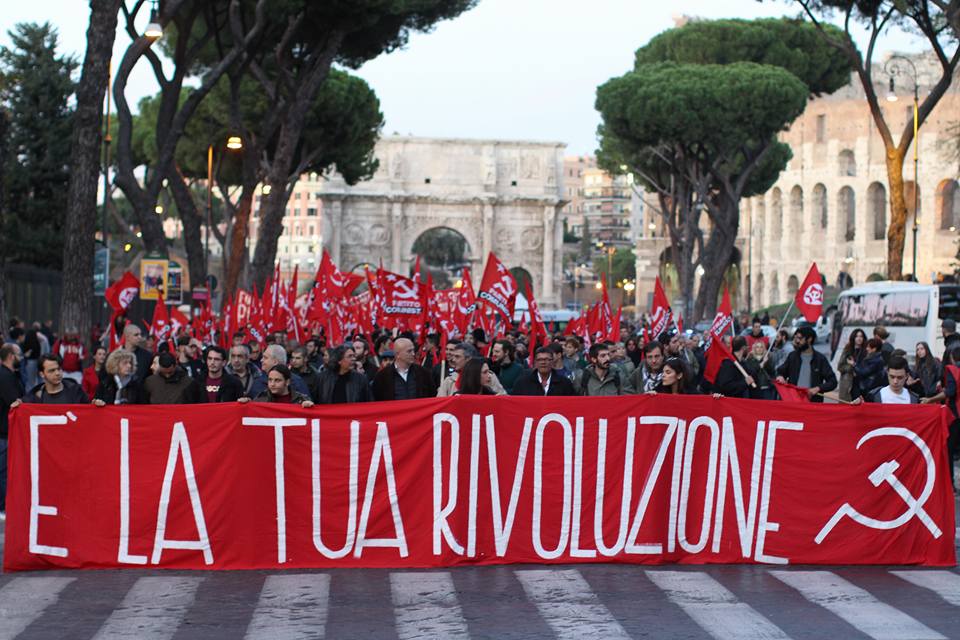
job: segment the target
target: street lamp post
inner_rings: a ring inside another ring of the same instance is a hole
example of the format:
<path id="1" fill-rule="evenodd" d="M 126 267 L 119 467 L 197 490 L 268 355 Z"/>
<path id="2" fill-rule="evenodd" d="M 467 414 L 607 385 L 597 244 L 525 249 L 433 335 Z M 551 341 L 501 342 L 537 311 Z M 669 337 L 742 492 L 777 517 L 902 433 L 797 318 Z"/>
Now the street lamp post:
<path id="1" fill-rule="evenodd" d="M 893 102 L 897 101 L 897 96 L 895 92 L 895 77 L 909 68 L 913 85 L 913 155 L 914 169 L 913 192 L 913 210 L 914 216 L 912 228 L 912 272 L 914 281 L 919 281 L 917 274 L 917 248 L 919 205 L 918 165 L 919 157 L 919 146 L 918 131 L 919 127 L 918 98 L 918 85 L 919 75 L 915 64 L 908 58 L 898 55 L 894 55 L 884 64 L 884 71 L 889 75 L 889 92 L 887 97 L 888 101 Z"/>
<path id="2" fill-rule="evenodd" d="M 210 270 L 210 262 L 209 239 L 211 233 L 212 223 L 212 198 L 213 176 L 213 167 L 214 145 L 210 144 L 207 151 L 207 182 L 206 233 L 204 239 L 204 247 L 205 269 L 207 276 L 207 283 L 209 286 Z M 227 138 L 226 148 L 235 151 L 243 149 L 242 139 L 238 136 L 232 135 Z"/>

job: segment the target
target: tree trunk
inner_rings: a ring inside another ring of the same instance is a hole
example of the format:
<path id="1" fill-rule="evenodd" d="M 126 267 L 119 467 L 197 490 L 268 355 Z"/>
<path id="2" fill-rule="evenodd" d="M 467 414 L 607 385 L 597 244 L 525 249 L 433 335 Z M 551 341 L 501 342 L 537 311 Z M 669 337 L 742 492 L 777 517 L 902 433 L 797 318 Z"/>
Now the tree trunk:
<path id="1" fill-rule="evenodd" d="M 903 259 L 907 213 L 903 175 L 904 156 L 897 147 L 888 146 L 886 153 L 886 162 L 890 194 L 890 206 L 891 216 L 887 234 L 888 245 L 887 250 L 887 277 L 891 280 L 901 280 L 903 276 Z M 913 185 L 916 190 L 919 185 Z"/>
<path id="2" fill-rule="evenodd" d="M 206 211 L 201 214 L 196 205 L 193 195 L 179 171 L 175 171 L 170 175 L 169 183 L 182 225 L 191 284 L 200 285 L 206 283 L 209 267 L 206 261 L 206 254 L 202 237 L 201 229 Z"/>
<path id="3" fill-rule="evenodd" d="M 735 245 L 739 224 L 739 194 L 735 196 L 725 196 L 722 192 L 711 206 L 719 207 L 713 218 L 713 224 L 707 241 L 702 249 L 701 264 L 705 270 L 701 277 L 692 324 L 704 318 L 712 319 L 715 315 L 719 296 Z"/>
<path id="4" fill-rule="evenodd" d="M 61 329 L 74 328 L 79 331 L 82 341 L 88 336 L 90 327 L 94 257 L 94 235 L 97 213 L 96 201 L 100 162 L 102 119 L 102 104 L 109 78 L 109 64 L 117 27 L 118 14 L 121 0 L 90 0 L 91 11 L 87 35 L 87 47 L 80 81 L 77 91 L 77 105 L 73 130 L 65 228 L 63 284 L 61 303 Z"/>
<path id="5" fill-rule="evenodd" d="M 226 265 L 224 277 L 225 281 L 224 296 L 233 296 L 239 284 L 241 275 L 248 261 L 246 246 L 248 235 L 253 196 L 253 190 L 244 187 L 234 219 L 229 239 L 229 259 Z"/>

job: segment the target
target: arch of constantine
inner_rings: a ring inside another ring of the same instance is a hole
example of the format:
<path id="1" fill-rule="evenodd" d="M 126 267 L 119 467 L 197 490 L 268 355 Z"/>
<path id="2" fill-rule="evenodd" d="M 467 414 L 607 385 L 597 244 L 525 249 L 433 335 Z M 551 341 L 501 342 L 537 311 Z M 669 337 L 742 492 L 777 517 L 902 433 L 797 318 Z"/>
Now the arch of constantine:
<path id="1" fill-rule="evenodd" d="M 373 179 L 349 187 L 336 173 L 327 180 L 320 176 L 309 188 L 322 203 L 320 230 L 323 245 L 341 268 L 351 269 L 363 264 L 382 262 L 386 268 L 405 274 L 416 261 L 411 248 L 420 236 L 431 229 L 448 228 L 462 235 L 467 244 L 464 262 L 470 268 L 477 285 L 489 250 L 494 252 L 509 269 L 524 269 L 531 275 L 537 300 L 547 308 L 559 304 L 561 234 L 563 143 L 453 139 L 385 136 L 378 142 L 375 153 L 380 165 Z"/>

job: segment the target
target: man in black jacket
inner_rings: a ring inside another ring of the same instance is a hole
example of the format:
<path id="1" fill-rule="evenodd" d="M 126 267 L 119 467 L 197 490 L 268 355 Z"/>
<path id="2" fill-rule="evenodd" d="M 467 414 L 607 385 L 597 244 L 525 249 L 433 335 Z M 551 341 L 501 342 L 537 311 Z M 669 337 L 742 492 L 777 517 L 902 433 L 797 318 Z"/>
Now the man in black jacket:
<path id="1" fill-rule="evenodd" d="M 136 359 L 136 375 L 141 380 L 145 380 L 151 373 L 150 369 L 153 359 L 152 353 L 141 346 L 144 340 L 141 328 L 136 323 L 129 323 L 124 327 L 122 337 L 122 348 L 133 353 Z"/>
<path id="2" fill-rule="evenodd" d="M 226 372 L 225 367 L 227 360 L 227 353 L 225 349 L 216 345 L 206 348 L 204 355 L 207 371 L 199 373 L 198 380 L 201 385 L 201 391 L 198 398 L 201 403 L 217 403 L 237 401 L 244 393 L 243 383 L 236 377 Z"/>
<path id="3" fill-rule="evenodd" d="M 59 355 L 45 354 L 39 357 L 38 369 L 43 382 L 32 389 L 24 396 L 23 401 L 27 403 L 52 404 L 87 404 L 90 400 L 77 382 L 70 378 L 65 378 L 62 366 L 62 361 Z M 15 402 L 13 406 L 18 406 Z"/>
<path id="4" fill-rule="evenodd" d="M 752 377 L 742 372 L 733 361 L 724 359 L 716 376 L 713 388 L 714 392 L 719 393 L 727 397 L 747 398 L 749 389 L 755 382 Z M 742 336 L 736 336 L 731 343 L 731 351 L 738 363 L 742 363 L 748 352 L 747 339 Z"/>
<path id="5" fill-rule="evenodd" d="M 384 401 L 436 397 L 436 390 L 430 372 L 415 362 L 416 357 L 414 344 L 410 339 L 401 337 L 394 340 L 394 348 L 395 358 L 393 363 L 386 366 L 375 375 L 372 385 L 372 393 L 375 400 Z"/>
<path id="6" fill-rule="evenodd" d="M 825 356 L 814 349 L 816 334 L 812 327 L 800 327 L 794 334 L 792 342 L 794 349 L 777 371 L 779 382 L 788 382 L 796 386 L 806 388 L 809 397 L 812 402 L 824 402 L 821 394 L 837 389 L 837 378 L 829 362 Z"/>
<path id="7" fill-rule="evenodd" d="M 355 366 L 356 356 L 351 345 L 342 345 L 334 348 L 330 351 L 329 364 L 320 374 L 318 382 L 318 403 L 326 404 L 364 402 L 371 400 L 370 389 L 365 375 L 357 371 Z"/>
<path id="8" fill-rule="evenodd" d="M 554 357 L 553 350 L 543 345 L 535 351 L 534 361 L 535 369 L 529 372 L 525 372 L 515 381 L 511 395 L 520 396 L 572 396 L 576 395 L 572 382 L 554 369 Z"/>
<path id="9" fill-rule="evenodd" d="M 18 344 L 5 344 L 0 347 L 0 521 L 5 520 L 5 503 L 7 468 L 8 414 L 10 407 L 22 397 L 24 392 L 22 381 L 17 369 L 22 358 L 22 352 Z"/>

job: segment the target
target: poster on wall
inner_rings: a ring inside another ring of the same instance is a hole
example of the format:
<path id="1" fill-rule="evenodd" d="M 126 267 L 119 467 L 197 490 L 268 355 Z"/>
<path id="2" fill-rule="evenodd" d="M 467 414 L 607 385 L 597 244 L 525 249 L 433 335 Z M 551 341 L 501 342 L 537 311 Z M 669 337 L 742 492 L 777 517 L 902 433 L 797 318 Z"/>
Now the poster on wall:
<path id="1" fill-rule="evenodd" d="M 165 301 L 169 304 L 180 305 L 183 301 L 183 268 L 176 262 L 170 261 L 168 265 L 167 276 L 167 285 L 165 293 Z"/>
<path id="2" fill-rule="evenodd" d="M 140 267 L 140 281 L 141 285 L 140 298 L 146 300 L 157 300 L 161 293 L 166 297 L 168 277 L 169 264 L 166 259 L 142 259 Z"/>

